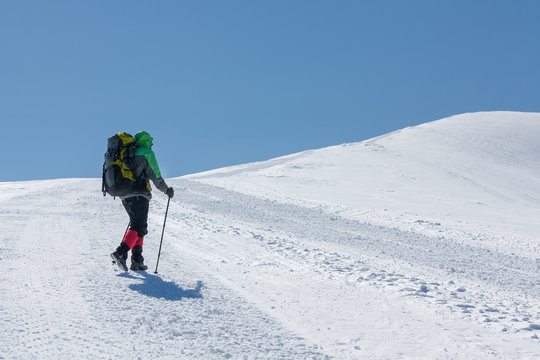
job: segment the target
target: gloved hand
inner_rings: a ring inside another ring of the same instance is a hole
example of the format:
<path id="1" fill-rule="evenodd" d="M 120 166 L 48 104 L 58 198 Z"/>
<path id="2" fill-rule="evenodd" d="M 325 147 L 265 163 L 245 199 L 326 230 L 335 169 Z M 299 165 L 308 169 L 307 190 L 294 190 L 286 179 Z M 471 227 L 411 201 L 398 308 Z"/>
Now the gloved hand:
<path id="1" fill-rule="evenodd" d="M 167 195 L 171 198 L 173 198 L 174 194 L 174 191 L 172 187 L 168 187 L 166 192 L 166 196 Z"/>

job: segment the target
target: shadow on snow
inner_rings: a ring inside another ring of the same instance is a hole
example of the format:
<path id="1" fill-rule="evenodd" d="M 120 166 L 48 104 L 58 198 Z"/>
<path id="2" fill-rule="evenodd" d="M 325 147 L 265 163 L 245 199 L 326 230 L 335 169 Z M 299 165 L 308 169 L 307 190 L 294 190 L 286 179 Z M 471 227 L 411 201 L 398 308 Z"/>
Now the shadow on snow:
<path id="1" fill-rule="evenodd" d="M 196 299 L 197 298 L 202 298 L 201 290 L 203 286 L 202 281 L 197 281 L 196 287 L 193 289 L 184 289 L 174 282 L 172 281 L 164 281 L 161 277 L 142 271 L 137 273 L 138 274 L 142 275 L 142 277 L 134 276 L 128 273 L 123 274 L 118 276 L 120 276 L 144 281 L 142 283 L 134 284 L 130 284 L 128 287 L 132 290 L 146 296 L 172 301 L 177 301 L 186 298 Z"/>

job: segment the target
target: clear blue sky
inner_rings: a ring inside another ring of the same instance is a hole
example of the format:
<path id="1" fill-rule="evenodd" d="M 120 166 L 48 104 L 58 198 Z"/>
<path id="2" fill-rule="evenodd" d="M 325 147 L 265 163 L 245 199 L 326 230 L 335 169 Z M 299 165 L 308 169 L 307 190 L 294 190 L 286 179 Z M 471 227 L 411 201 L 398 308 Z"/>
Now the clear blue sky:
<path id="1" fill-rule="evenodd" d="M 237 164 L 263 160 L 308 149 L 364 140 L 390 131 L 460 113 L 487 110 L 540 111 L 540 1 L 436 1 L 303 1 L 285 0 L 251 1 L 72 1 L 6 1 L 0 1 L 0 120 L 2 132 L 2 181 L 79 177 L 100 177 L 107 138 L 117 132 L 146 130 L 154 136 L 154 150 L 166 178 Z"/>

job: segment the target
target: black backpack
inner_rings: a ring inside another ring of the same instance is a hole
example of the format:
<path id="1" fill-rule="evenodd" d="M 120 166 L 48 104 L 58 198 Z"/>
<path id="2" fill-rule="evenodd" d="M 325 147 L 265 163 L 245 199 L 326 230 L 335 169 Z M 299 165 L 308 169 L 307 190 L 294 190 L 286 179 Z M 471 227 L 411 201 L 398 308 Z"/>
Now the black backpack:
<path id="1" fill-rule="evenodd" d="M 103 167 L 102 184 L 103 195 L 106 196 L 107 193 L 114 197 L 127 195 L 131 192 L 135 185 L 136 181 L 131 170 L 131 166 L 135 155 L 136 143 L 133 137 L 129 134 L 124 132 L 120 132 L 108 139 L 108 144 L 107 151 L 104 156 L 105 160 Z"/>

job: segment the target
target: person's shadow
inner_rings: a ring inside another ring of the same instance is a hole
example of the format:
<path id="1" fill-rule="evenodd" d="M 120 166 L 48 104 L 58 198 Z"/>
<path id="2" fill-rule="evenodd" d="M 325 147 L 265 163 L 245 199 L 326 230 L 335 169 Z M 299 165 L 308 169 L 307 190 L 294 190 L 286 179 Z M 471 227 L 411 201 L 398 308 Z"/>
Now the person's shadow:
<path id="1" fill-rule="evenodd" d="M 147 296 L 172 301 L 177 301 L 186 298 L 191 299 L 202 298 L 201 290 L 203 286 L 203 282 L 198 280 L 194 289 L 184 289 L 174 282 L 165 281 L 160 277 L 156 275 L 150 274 L 144 271 L 136 272 L 143 277 L 134 276 L 128 273 L 125 273 L 120 276 L 141 280 L 143 280 L 143 283 L 131 284 L 128 287 L 132 290 Z"/>

